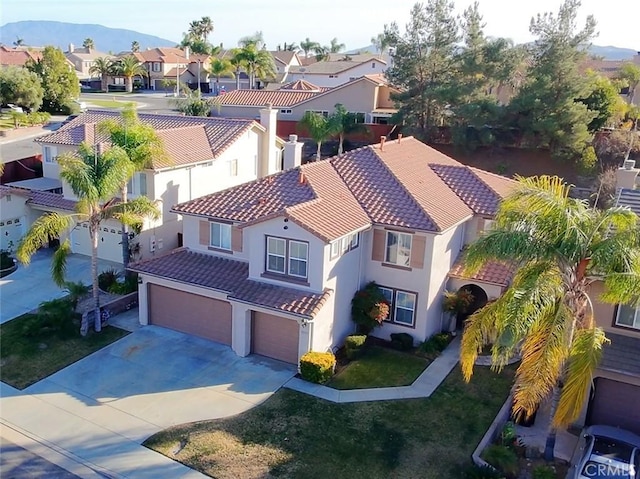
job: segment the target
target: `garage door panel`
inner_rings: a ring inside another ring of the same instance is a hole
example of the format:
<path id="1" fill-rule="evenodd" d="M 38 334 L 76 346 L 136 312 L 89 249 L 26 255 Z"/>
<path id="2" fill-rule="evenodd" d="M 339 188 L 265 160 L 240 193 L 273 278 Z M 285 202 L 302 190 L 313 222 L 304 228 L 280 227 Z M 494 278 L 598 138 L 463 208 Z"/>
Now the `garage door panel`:
<path id="1" fill-rule="evenodd" d="M 231 344 L 232 330 L 232 315 L 230 303 L 154 284 L 149 284 L 149 313 L 150 323 L 208 339 L 228 345 Z"/>
<path id="2" fill-rule="evenodd" d="M 297 321 L 290 319 L 264 313 L 254 311 L 252 321 L 252 352 L 257 354 L 276 359 L 289 363 L 297 364 L 298 360 L 299 326 Z"/>
<path id="3" fill-rule="evenodd" d="M 623 428 L 640 435 L 640 407 L 637 406 L 640 402 L 640 386 L 633 385 L 604 378 L 597 378 L 595 382 L 595 387 L 589 410 L 589 424 L 600 424 Z"/>

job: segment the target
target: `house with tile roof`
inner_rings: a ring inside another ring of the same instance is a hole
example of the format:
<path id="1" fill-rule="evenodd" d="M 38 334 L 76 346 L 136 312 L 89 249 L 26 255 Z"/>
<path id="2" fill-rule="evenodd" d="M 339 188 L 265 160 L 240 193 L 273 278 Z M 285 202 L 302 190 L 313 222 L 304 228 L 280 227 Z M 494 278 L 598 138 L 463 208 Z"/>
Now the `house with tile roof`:
<path id="1" fill-rule="evenodd" d="M 199 74 L 202 91 L 208 92 L 209 80 L 206 72 L 210 64 L 210 55 L 196 54 L 190 52 L 189 48 L 183 49 L 172 47 L 159 47 L 132 53 L 126 52 L 125 56 L 134 55 L 147 71 L 147 76 L 141 79 L 144 88 L 161 91 L 167 89 L 166 84 L 177 80 L 188 85 L 193 89 L 197 89 Z"/>
<path id="2" fill-rule="evenodd" d="M 114 59 L 114 56 L 97 50 L 93 48 L 80 48 L 76 47 L 72 44 L 69 44 L 68 49 L 64 54 L 68 61 L 74 66 L 77 75 L 79 79 L 89 79 L 94 76 L 89 72 L 95 63 L 96 59 L 101 58 Z"/>
<path id="3" fill-rule="evenodd" d="M 286 152 L 300 147 L 293 139 L 285 144 L 285 166 L 282 172 L 172 206 L 171 211 L 183 217 L 184 246 L 165 256 L 141 261 L 129 267 L 141 277 L 139 304 L 141 324 L 156 324 L 228 344 L 241 356 L 255 353 L 295 364 L 304 352 L 335 350 L 355 328 L 350 313 L 353 295 L 369 281 L 376 281 L 391 304 L 391 316 L 372 334 L 387 339 L 391 333 L 406 332 L 419 342 L 449 326 L 440 306 L 445 287 L 474 287 L 484 295 L 484 301 L 499 296 L 508 285 L 513 271 L 503 265 L 490 264 L 472 278 L 463 276 L 459 262 L 462 248 L 490 225 L 500 199 L 511 191 L 513 180 L 465 166 L 411 137 L 360 148 L 335 157 L 301 166 L 286 160 L 297 156 Z"/>
<path id="4" fill-rule="evenodd" d="M 305 80 L 321 87 L 333 87 L 338 86 L 363 76 L 368 75 L 382 74 L 388 68 L 388 64 L 379 56 L 367 55 L 356 55 L 352 57 L 344 55 L 341 59 L 314 62 L 306 65 L 295 66 L 291 66 L 287 74 L 281 82 L 286 83 L 301 80 Z"/>
<path id="5" fill-rule="evenodd" d="M 276 110 L 263 110 L 262 125 L 252 120 L 193 117 L 139 113 L 139 120 L 154 128 L 162 141 L 166 155 L 161 158 L 154 158 L 147 168 L 135 174 L 128 186 L 128 193 L 131 198 L 143 195 L 157 202 L 163 214 L 158 221 L 147 221 L 140 232 L 133 240 L 136 258 L 145 259 L 162 254 L 181 245 L 182 227 L 181 217 L 170 209 L 174 205 L 278 172 L 282 169 L 282 149 L 284 142 L 275 135 Z M 0 216 L 0 221 L 19 217 L 23 233 L 37 217 L 47 212 L 69 213 L 75 209 L 77 199 L 68 184 L 60 178 L 57 157 L 62 154 L 75 152 L 82 142 L 108 148 L 109 138 L 97 128 L 101 121 L 120 118 L 120 113 L 112 111 L 90 110 L 69 120 L 53 133 L 39 137 L 35 141 L 42 147 L 43 177 L 36 180 L 38 184 L 10 185 L 26 192 L 26 203 L 30 211 L 7 219 L 3 210 Z M 117 223 L 106 222 L 103 226 L 98 254 L 101 259 L 121 263 L 121 228 Z M 69 238 L 73 253 L 90 255 L 91 249 L 87 225 L 79 223 L 60 240 Z"/>
<path id="6" fill-rule="evenodd" d="M 578 423 L 582 425 L 601 424 L 624 428 L 633 432 L 640 434 L 640 367 L 640 308 L 635 308 L 629 305 L 613 305 L 601 303 L 597 299 L 603 290 L 602 283 L 593 283 L 592 294 L 595 320 L 598 325 L 603 328 L 610 343 L 604 346 L 602 358 L 595 373 L 591 389 L 585 401 L 581 416 Z M 640 168 L 636 168 L 634 160 L 628 160 L 617 171 L 617 192 L 616 206 L 628 208 L 640 216 Z"/>
<path id="7" fill-rule="evenodd" d="M 0 67 L 13 66 L 24 67 L 28 61 L 32 61 L 37 62 L 42 56 L 41 50 L 37 49 L 29 50 L 23 48 L 11 47 L 0 45 Z"/>
<path id="8" fill-rule="evenodd" d="M 390 85 L 382 74 L 372 74 L 359 77 L 336 87 L 322 87 L 305 80 L 296 80 L 281 86 L 276 90 L 269 88 L 261 90 L 240 89 L 216 97 L 216 105 L 212 110 L 212 115 L 230 118 L 257 118 L 261 107 L 270 102 L 279 112 L 279 118 L 284 121 L 299 121 L 307 111 L 313 111 L 328 115 L 334 111 L 337 103 L 343 104 L 348 111 L 358 114 L 363 123 L 378 124 L 386 124 L 397 110 L 391 98 L 391 94 L 399 91 Z"/>

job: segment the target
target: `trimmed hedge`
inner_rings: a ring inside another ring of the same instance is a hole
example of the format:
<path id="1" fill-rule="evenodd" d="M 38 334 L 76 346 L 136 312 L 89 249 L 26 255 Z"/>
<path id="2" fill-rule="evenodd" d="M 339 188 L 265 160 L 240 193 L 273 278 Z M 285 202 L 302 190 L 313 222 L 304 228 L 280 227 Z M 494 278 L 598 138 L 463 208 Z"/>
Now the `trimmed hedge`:
<path id="1" fill-rule="evenodd" d="M 347 359 L 352 360 L 357 358 L 361 355 L 364 350 L 365 342 L 368 336 L 364 335 L 352 335 L 346 337 L 344 346 Z"/>
<path id="2" fill-rule="evenodd" d="M 395 349 L 403 351 L 407 351 L 412 349 L 414 341 L 412 336 L 407 333 L 393 333 L 390 335 L 391 339 L 391 346 Z"/>
<path id="3" fill-rule="evenodd" d="M 320 384 L 326 383 L 333 375 L 336 362 L 335 356 L 329 352 L 324 353 L 320 352 L 309 352 L 304 354 L 300 360 L 300 373 L 303 379 L 312 382 Z"/>

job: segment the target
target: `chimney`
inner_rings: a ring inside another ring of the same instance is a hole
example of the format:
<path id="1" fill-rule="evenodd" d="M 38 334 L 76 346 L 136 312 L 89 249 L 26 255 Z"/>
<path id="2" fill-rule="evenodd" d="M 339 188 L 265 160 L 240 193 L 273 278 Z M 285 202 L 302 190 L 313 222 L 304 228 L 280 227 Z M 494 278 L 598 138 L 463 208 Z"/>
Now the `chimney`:
<path id="1" fill-rule="evenodd" d="M 625 160 L 623 167 L 619 168 L 616 173 L 616 186 L 619 190 L 620 188 L 631 189 L 636 189 L 637 185 L 636 185 L 638 177 L 640 174 L 640 168 L 635 167 L 636 162 L 633 160 Z"/>
<path id="2" fill-rule="evenodd" d="M 267 130 L 261 137 L 260 156 L 258 172 L 258 177 L 264 177 L 275 173 L 281 170 L 281 166 L 278 161 L 278 151 L 276 145 L 276 139 L 277 117 L 278 110 L 272 108 L 272 106 L 269 102 L 264 108 L 260 110 L 260 123 Z"/>
<path id="3" fill-rule="evenodd" d="M 190 47 L 188 46 L 187 45 L 184 49 L 184 50 L 185 57 L 188 61 L 190 57 Z"/>
<path id="4" fill-rule="evenodd" d="M 293 134 L 289 136 L 289 141 L 286 142 L 284 147 L 283 168 L 285 170 L 292 169 L 302 165 L 302 155 L 303 143 L 298 141 L 298 136 Z"/>
<path id="5" fill-rule="evenodd" d="M 382 152 L 384 145 L 384 144 L 386 140 L 386 136 L 381 136 L 380 139 L 380 149 Z"/>
<path id="6" fill-rule="evenodd" d="M 73 53 L 75 49 L 75 47 L 73 43 L 69 43 L 68 47 L 68 51 L 69 53 Z"/>
<path id="7" fill-rule="evenodd" d="M 299 175 L 299 183 L 302 184 L 306 184 L 306 177 L 303 171 L 300 168 Z"/>
<path id="8" fill-rule="evenodd" d="M 397 138 L 397 142 L 400 143 L 402 139 L 403 135 L 400 133 L 399 133 Z"/>

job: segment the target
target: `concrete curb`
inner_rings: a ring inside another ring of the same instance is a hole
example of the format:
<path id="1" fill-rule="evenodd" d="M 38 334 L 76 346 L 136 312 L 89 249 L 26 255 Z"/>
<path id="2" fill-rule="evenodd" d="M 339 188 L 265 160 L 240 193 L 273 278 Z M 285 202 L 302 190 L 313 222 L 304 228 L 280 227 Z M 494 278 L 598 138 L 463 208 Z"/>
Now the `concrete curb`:
<path id="1" fill-rule="evenodd" d="M 511 411 L 512 395 L 509 395 L 505 402 L 499 411 L 477 446 L 472 454 L 472 459 L 475 464 L 482 467 L 493 467 L 481 458 L 481 454 L 486 447 L 495 439 L 498 428 L 502 426 L 509 417 Z"/>

